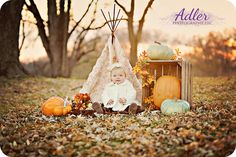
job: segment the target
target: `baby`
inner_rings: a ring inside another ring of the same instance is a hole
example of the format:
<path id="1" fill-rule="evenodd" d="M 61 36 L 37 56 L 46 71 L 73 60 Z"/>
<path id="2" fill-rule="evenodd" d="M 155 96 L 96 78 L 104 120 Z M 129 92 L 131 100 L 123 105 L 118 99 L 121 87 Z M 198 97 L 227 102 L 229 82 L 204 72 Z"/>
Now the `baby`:
<path id="1" fill-rule="evenodd" d="M 124 111 L 132 114 L 136 113 L 140 106 L 137 105 L 135 100 L 136 98 L 136 92 L 131 82 L 126 79 L 126 74 L 124 70 L 120 64 L 116 63 L 112 65 L 110 74 L 111 80 L 111 82 L 106 85 L 104 90 L 102 94 L 102 100 L 103 106 L 98 103 L 94 103 L 93 106 L 94 110 L 99 113 L 110 112 L 114 111 L 123 113 L 122 112 Z"/>

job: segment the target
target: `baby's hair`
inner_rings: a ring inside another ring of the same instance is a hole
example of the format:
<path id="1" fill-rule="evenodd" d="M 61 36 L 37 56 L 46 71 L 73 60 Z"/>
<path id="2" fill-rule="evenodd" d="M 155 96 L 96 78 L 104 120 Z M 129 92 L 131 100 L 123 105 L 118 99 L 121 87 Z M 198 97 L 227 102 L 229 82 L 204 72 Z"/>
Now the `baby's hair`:
<path id="1" fill-rule="evenodd" d="M 124 73 L 126 78 L 126 73 L 124 69 L 123 69 L 124 68 L 120 66 L 118 67 L 113 67 L 110 72 L 110 75 L 112 75 L 112 71 L 119 69 L 122 69 Z"/>

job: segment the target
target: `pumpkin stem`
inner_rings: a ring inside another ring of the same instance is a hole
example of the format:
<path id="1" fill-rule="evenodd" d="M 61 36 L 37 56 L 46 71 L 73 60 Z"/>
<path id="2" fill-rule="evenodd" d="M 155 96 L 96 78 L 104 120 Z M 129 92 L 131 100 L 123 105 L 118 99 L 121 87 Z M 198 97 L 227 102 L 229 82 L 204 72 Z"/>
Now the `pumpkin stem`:
<path id="1" fill-rule="evenodd" d="M 64 101 L 64 109 L 66 107 L 68 99 L 68 96 L 66 96 L 66 99 Z"/>
<path id="2" fill-rule="evenodd" d="M 161 45 L 161 43 L 157 41 L 154 41 L 154 43 Z"/>
<path id="3" fill-rule="evenodd" d="M 174 101 L 177 102 L 177 97 L 174 97 Z"/>

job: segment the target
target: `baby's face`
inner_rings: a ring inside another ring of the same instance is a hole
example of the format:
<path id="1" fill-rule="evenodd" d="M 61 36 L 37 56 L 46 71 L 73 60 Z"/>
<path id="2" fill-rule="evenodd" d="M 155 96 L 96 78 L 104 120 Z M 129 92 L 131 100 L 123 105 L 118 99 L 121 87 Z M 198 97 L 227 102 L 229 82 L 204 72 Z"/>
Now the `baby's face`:
<path id="1" fill-rule="evenodd" d="M 114 84 L 120 84 L 124 82 L 126 75 L 125 77 L 125 73 L 124 70 L 120 68 L 121 69 L 113 69 L 111 73 L 111 79 Z"/>

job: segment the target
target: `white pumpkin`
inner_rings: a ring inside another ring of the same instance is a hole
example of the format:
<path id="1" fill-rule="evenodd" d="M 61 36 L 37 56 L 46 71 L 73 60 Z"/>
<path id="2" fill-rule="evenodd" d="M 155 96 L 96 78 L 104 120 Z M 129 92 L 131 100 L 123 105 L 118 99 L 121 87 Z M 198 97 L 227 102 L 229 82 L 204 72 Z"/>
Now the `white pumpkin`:
<path id="1" fill-rule="evenodd" d="M 167 115 L 175 113 L 182 113 L 186 112 L 190 110 L 190 106 L 188 102 L 184 100 L 176 99 L 166 99 L 166 100 L 162 102 L 161 107 L 161 111 L 162 113 Z"/>
<path id="2" fill-rule="evenodd" d="M 175 58 L 175 54 L 173 50 L 167 46 L 158 44 L 153 44 L 149 46 L 147 50 L 147 54 L 150 59 L 157 60 L 170 60 Z"/>

